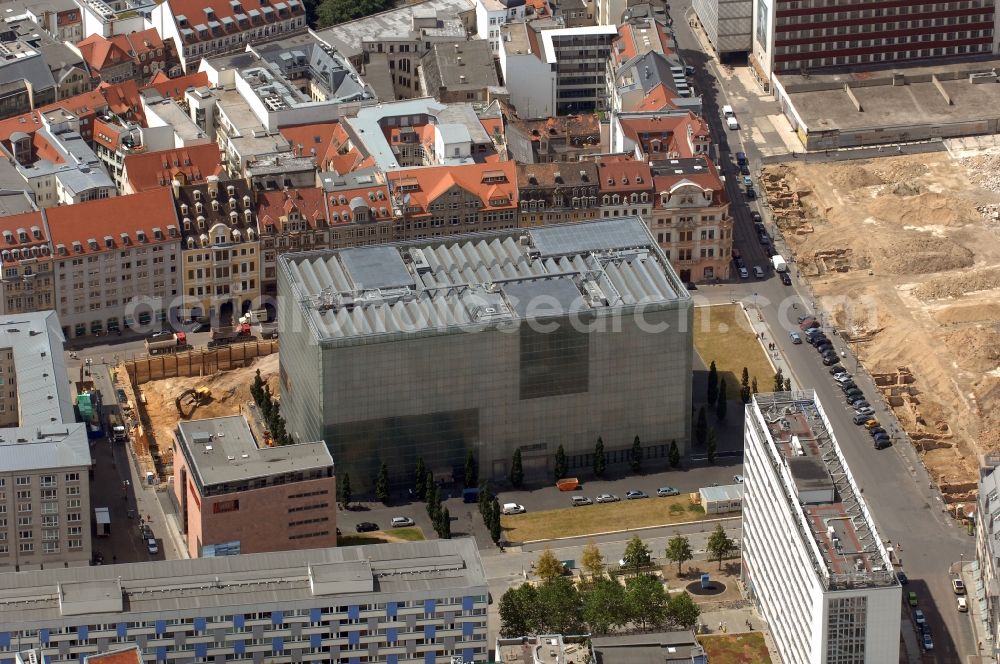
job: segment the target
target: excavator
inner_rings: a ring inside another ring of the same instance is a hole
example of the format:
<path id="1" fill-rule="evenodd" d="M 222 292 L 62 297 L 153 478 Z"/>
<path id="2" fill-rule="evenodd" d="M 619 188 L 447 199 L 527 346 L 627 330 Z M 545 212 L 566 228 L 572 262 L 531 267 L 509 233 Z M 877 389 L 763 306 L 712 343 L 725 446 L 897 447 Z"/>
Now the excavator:
<path id="1" fill-rule="evenodd" d="M 175 405 L 179 414 L 182 419 L 190 419 L 197 407 L 209 403 L 212 399 L 212 394 L 210 389 L 206 387 L 188 389 L 180 393 L 175 400 Z M 190 409 L 186 412 L 184 410 L 184 404 L 190 405 Z"/>

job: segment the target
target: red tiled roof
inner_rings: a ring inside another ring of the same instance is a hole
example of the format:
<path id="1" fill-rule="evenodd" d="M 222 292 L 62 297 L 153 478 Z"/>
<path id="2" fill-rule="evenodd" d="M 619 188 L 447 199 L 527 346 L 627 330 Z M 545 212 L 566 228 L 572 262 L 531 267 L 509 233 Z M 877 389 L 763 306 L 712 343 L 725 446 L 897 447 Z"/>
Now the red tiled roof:
<path id="1" fill-rule="evenodd" d="M 58 245 L 65 245 L 65 255 L 72 256 L 109 251 L 104 238 L 111 237 L 112 249 L 120 249 L 125 246 L 146 246 L 175 239 L 169 235 L 168 226 L 172 225 L 176 228 L 178 224 L 172 192 L 169 188 L 159 188 L 139 193 L 47 209 L 46 214 L 56 256 L 63 255 Z M 155 239 L 153 228 L 158 228 L 162 233 L 162 239 Z M 145 235 L 145 242 L 139 242 L 138 233 L 141 229 Z M 129 237 L 129 245 L 125 245 L 122 238 L 123 233 Z M 96 240 L 96 249 L 88 243 L 91 239 Z M 74 246 L 74 242 L 78 243 L 79 250 Z"/>
<path id="2" fill-rule="evenodd" d="M 640 191 L 647 191 L 651 189 L 652 181 L 652 175 L 648 163 L 620 155 L 600 157 L 597 161 L 600 190 L 604 193 Z"/>
<path id="3" fill-rule="evenodd" d="M 692 142 L 697 143 L 705 143 L 711 141 L 707 123 L 700 117 L 691 112 L 684 115 L 654 115 L 642 117 L 619 116 L 622 133 L 635 143 L 642 146 L 643 151 L 649 152 L 674 153 L 678 157 L 690 157 L 695 156 L 688 139 L 688 131 L 690 127 Z M 662 143 L 660 150 L 651 150 L 650 143 L 657 140 Z"/>
<path id="4" fill-rule="evenodd" d="M 717 169 L 714 163 L 702 154 L 701 159 L 704 163 L 705 171 L 700 173 L 692 173 L 672 175 L 668 174 L 658 175 L 653 178 L 654 192 L 668 192 L 679 183 L 688 182 L 704 189 L 713 191 L 713 204 L 720 204 L 726 201 L 726 193 Z M 659 198 L 656 198 L 656 207 L 660 205 Z"/>
<path id="5" fill-rule="evenodd" d="M 132 190 L 138 192 L 170 185 L 171 181 L 182 174 L 182 184 L 197 184 L 203 182 L 209 175 L 219 175 L 223 172 L 219 147 L 215 142 L 175 149 L 133 154 L 126 156 L 123 163 L 123 173 Z"/>
<path id="6" fill-rule="evenodd" d="M 340 174 L 345 174 L 364 167 L 365 162 L 373 159 L 365 159 L 358 149 L 350 145 L 350 139 L 345 129 L 338 123 L 334 129 L 326 156 L 323 160 L 323 164 L 326 169 L 335 171 Z"/>
<path id="7" fill-rule="evenodd" d="M 138 58 L 143 54 L 154 52 L 158 49 L 164 49 L 164 43 L 160 36 L 155 28 L 150 28 L 146 30 L 133 32 L 125 35 L 116 35 L 110 38 L 120 45 L 126 44 L 133 55 L 133 58 Z"/>
<path id="8" fill-rule="evenodd" d="M 288 215 L 293 211 L 297 211 L 301 218 L 309 224 L 310 228 L 316 228 L 319 222 L 326 222 L 328 217 L 325 203 L 323 190 L 318 188 L 302 188 L 283 191 L 272 191 L 260 192 L 257 197 L 257 218 L 263 229 L 273 226 L 280 228 L 283 219 L 287 220 Z"/>
<path id="9" fill-rule="evenodd" d="M 259 0 L 240 0 L 241 9 L 240 13 L 248 17 L 245 21 L 236 20 L 237 12 L 228 0 L 167 0 L 178 29 L 188 28 L 193 32 L 186 37 L 182 37 L 183 41 L 188 44 L 211 40 L 228 35 L 235 34 L 304 14 L 305 10 L 302 0 L 295 0 L 294 5 L 288 0 L 277 0 L 270 2 Z M 218 22 L 222 25 L 213 31 L 208 25 L 209 19 Z M 234 19 L 228 29 L 221 19 L 228 17 Z M 286 9 L 279 14 L 274 5 L 286 4 Z M 205 32 L 194 29 L 199 25 L 204 26 Z M 181 15 L 186 19 L 186 24 L 181 25 L 180 20 Z M 250 16 L 251 9 L 257 12 L 256 16 Z M 273 11 L 264 13 L 265 6 Z M 211 19 L 206 10 L 212 10 Z"/>
<path id="10" fill-rule="evenodd" d="M 28 212 L 0 218 L 0 261 L 5 262 L 10 261 L 14 262 L 28 258 L 37 258 L 41 260 L 51 260 L 43 215 L 41 212 Z M 24 240 L 21 239 L 21 233 L 24 233 Z M 32 252 L 33 246 L 38 248 Z M 37 230 L 38 237 L 34 236 Z"/>
<path id="11" fill-rule="evenodd" d="M 91 655 L 85 658 L 85 664 L 142 664 L 142 658 L 139 650 L 136 646 L 127 649 Z"/>
<path id="12" fill-rule="evenodd" d="M 93 34 L 78 42 L 77 46 L 83 58 L 91 68 L 99 73 L 103 69 L 133 60 L 128 51 L 127 44 L 120 44 L 115 38 L 109 39 L 99 34 Z"/>
<path id="13" fill-rule="evenodd" d="M 496 118 L 480 118 L 480 121 L 487 133 L 491 138 L 496 135 L 504 136 L 504 126 L 502 117 Z"/>
<path id="14" fill-rule="evenodd" d="M 198 72 L 171 79 L 161 69 L 153 78 L 150 83 L 144 89 L 154 88 L 165 98 L 179 99 L 183 98 L 185 91 L 190 88 L 208 87 L 210 83 L 206 72 Z"/>
<path id="15" fill-rule="evenodd" d="M 133 80 L 129 80 L 114 84 L 102 83 L 99 87 L 111 111 L 124 117 L 140 119 L 145 126 L 138 84 Z"/>
<path id="16" fill-rule="evenodd" d="M 666 87 L 661 83 L 650 90 L 638 105 L 633 109 L 629 109 L 635 112 L 651 112 L 667 110 L 676 108 L 676 105 L 669 100 Z"/>
<path id="17" fill-rule="evenodd" d="M 516 183 L 516 163 L 512 161 L 505 162 L 416 168 L 390 174 L 390 180 L 397 194 L 410 194 L 410 206 L 420 207 L 426 213 L 429 206 L 441 196 L 456 186 L 480 199 L 483 210 L 506 209 L 517 206 L 518 195 Z M 498 182 L 486 182 L 496 176 L 502 176 L 505 180 Z M 490 202 L 497 199 L 505 199 L 505 204 L 494 204 Z"/>
<path id="18" fill-rule="evenodd" d="M 348 223 L 352 220 L 351 214 L 352 210 L 351 202 L 356 198 L 361 198 L 364 204 L 369 208 L 372 220 L 383 221 L 393 217 L 393 208 L 387 184 L 373 184 L 369 186 L 343 190 L 327 195 L 327 208 L 329 212 L 331 224 Z"/>
<path id="19" fill-rule="evenodd" d="M 279 129 L 281 135 L 291 143 L 294 149 L 302 145 L 302 155 L 310 155 L 314 154 L 317 165 L 324 171 L 329 159 L 335 155 L 330 153 L 339 125 L 337 121 L 283 127 Z"/>

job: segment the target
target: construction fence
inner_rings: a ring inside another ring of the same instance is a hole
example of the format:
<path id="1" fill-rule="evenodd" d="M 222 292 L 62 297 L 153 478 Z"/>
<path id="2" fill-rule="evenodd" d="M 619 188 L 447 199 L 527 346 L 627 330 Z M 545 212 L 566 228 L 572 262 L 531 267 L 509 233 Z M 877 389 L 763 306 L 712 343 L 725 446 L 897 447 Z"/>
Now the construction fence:
<path id="1" fill-rule="evenodd" d="M 179 377 L 206 376 L 219 372 L 247 366 L 256 358 L 272 354 L 278 351 L 278 340 L 261 340 L 251 342 L 227 345 L 210 349 L 201 348 L 174 354 L 166 354 L 128 359 L 121 363 L 130 378 L 131 384 L 137 386 L 150 381 Z"/>

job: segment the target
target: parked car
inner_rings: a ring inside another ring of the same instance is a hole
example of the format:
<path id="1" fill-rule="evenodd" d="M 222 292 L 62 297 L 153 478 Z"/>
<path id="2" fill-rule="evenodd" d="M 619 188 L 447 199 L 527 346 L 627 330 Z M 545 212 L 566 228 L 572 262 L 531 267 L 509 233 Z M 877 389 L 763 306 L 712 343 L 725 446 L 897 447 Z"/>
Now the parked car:
<path id="1" fill-rule="evenodd" d="M 746 195 L 747 198 L 752 200 L 756 198 L 756 194 L 755 190 L 751 187 L 747 187 L 745 191 Z"/>
<path id="2" fill-rule="evenodd" d="M 857 387 L 853 380 L 847 380 L 840 383 L 840 387 L 845 392 L 850 389 L 856 389 Z"/>
<path id="3" fill-rule="evenodd" d="M 748 175 L 742 175 L 742 183 L 745 187 L 749 188 L 753 188 L 753 182 L 752 178 Z"/>
<path id="4" fill-rule="evenodd" d="M 870 407 L 864 408 L 856 408 L 855 413 L 859 415 L 864 415 L 870 418 L 874 419 L 873 417 L 874 413 L 874 409 Z"/>
<path id="5" fill-rule="evenodd" d="M 753 270 L 755 278 L 760 279 L 764 278 L 765 274 L 764 269 L 760 266 L 753 266 Z"/>
<path id="6" fill-rule="evenodd" d="M 361 522 L 356 525 L 355 530 L 359 533 L 379 531 L 379 527 L 376 523 L 372 522 Z"/>
<path id="7" fill-rule="evenodd" d="M 764 232 L 759 232 L 758 236 L 759 244 L 767 246 L 770 242 L 770 237 Z"/>
<path id="8" fill-rule="evenodd" d="M 848 396 L 857 395 L 863 395 L 862 389 L 855 387 L 845 390 L 845 394 Z"/>
<path id="9" fill-rule="evenodd" d="M 884 438 L 876 438 L 873 443 L 874 449 L 881 450 L 890 447 L 892 444 L 891 440 Z"/>
<path id="10" fill-rule="evenodd" d="M 856 425 L 863 425 L 871 419 L 869 414 L 863 413 L 858 413 L 854 415 L 852 422 Z"/>
<path id="11" fill-rule="evenodd" d="M 630 490 L 626 492 L 625 497 L 627 500 L 631 500 L 647 498 L 650 497 L 646 493 L 640 490 Z"/>
<path id="12" fill-rule="evenodd" d="M 960 595 L 964 595 L 966 591 L 964 583 L 961 579 L 957 578 L 952 579 L 952 584 L 955 594 Z"/>
<path id="13" fill-rule="evenodd" d="M 811 328 L 817 328 L 821 327 L 817 320 L 813 317 L 809 317 L 799 323 L 800 330 L 805 331 Z"/>
<path id="14" fill-rule="evenodd" d="M 680 491 L 676 488 L 667 486 L 668 487 L 662 487 L 657 490 L 657 496 L 661 497 L 665 497 L 676 496 L 680 495 Z"/>
<path id="15" fill-rule="evenodd" d="M 828 340 L 824 340 L 814 345 L 817 351 L 821 355 L 833 354 L 836 355 L 835 349 L 833 347 L 832 343 Z"/>
<path id="16" fill-rule="evenodd" d="M 744 482 L 744 476 L 741 474 L 737 474 L 733 476 L 733 481 L 738 484 L 743 484 Z"/>
<path id="17" fill-rule="evenodd" d="M 922 638 L 922 646 L 925 651 L 932 651 L 934 647 L 933 641 L 929 633 L 925 632 Z"/>
<path id="18" fill-rule="evenodd" d="M 908 585 L 908 578 L 906 574 L 902 571 L 897 571 L 896 575 L 897 579 L 901 585 Z"/>
<path id="19" fill-rule="evenodd" d="M 824 356 L 823 361 L 823 365 L 829 366 L 837 363 L 840 359 L 834 354 L 830 354 L 832 355 Z"/>
<path id="20" fill-rule="evenodd" d="M 515 503 L 505 503 L 502 507 L 502 513 L 505 515 L 512 515 L 524 513 L 527 511 L 522 505 Z"/>
<path id="21" fill-rule="evenodd" d="M 759 212 L 755 211 L 751 211 L 751 218 L 754 224 L 762 224 L 762 218 Z"/>
<path id="22" fill-rule="evenodd" d="M 740 267 L 738 268 L 739 276 L 741 279 L 745 279 L 749 278 L 749 274 L 748 270 L 744 267 Z"/>
<path id="23" fill-rule="evenodd" d="M 788 334 L 793 344 L 803 344 L 802 340 L 801 335 L 797 332 L 792 331 Z"/>
<path id="24" fill-rule="evenodd" d="M 750 174 L 750 170 L 748 165 L 747 164 L 743 164 L 738 166 L 738 169 L 740 173 L 744 176 L 749 176 Z"/>
<path id="25" fill-rule="evenodd" d="M 847 372 L 845 368 L 838 364 L 831 367 L 829 371 L 830 374 L 836 376 L 842 374 L 846 374 Z"/>
<path id="26" fill-rule="evenodd" d="M 864 396 L 859 394 L 849 394 L 846 398 L 847 404 L 853 405 L 859 403 L 864 400 Z"/>
<path id="27" fill-rule="evenodd" d="M 152 538 L 146 539 L 146 546 L 147 550 L 150 555 L 157 555 L 159 552 L 159 548 L 156 540 Z"/>
<path id="28" fill-rule="evenodd" d="M 848 382 L 853 382 L 852 377 L 847 371 L 840 373 L 834 377 L 834 380 L 841 384 Z"/>
<path id="29" fill-rule="evenodd" d="M 789 286 L 792 284 L 791 278 L 787 272 L 779 273 L 781 281 L 784 285 Z"/>
<path id="30" fill-rule="evenodd" d="M 963 612 L 967 612 L 968 610 L 967 598 L 963 596 L 957 597 L 957 607 L 958 611 Z"/>
<path id="31" fill-rule="evenodd" d="M 596 497 L 596 503 L 609 503 L 621 501 L 617 495 L 611 494 L 602 494 Z"/>
<path id="32" fill-rule="evenodd" d="M 923 611 L 919 607 L 913 611 L 915 623 L 919 626 L 927 622 Z"/>
<path id="33" fill-rule="evenodd" d="M 589 497 L 583 496 L 572 496 L 571 500 L 573 507 L 579 506 L 583 506 L 592 505 L 593 501 Z"/>
<path id="34" fill-rule="evenodd" d="M 391 520 L 391 528 L 407 527 L 411 527 L 415 525 L 414 519 L 408 517 L 404 517 L 393 517 Z"/>
<path id="35" fill-rule="evenodd" d="M 918 600 L 917 593 L 913 591 L 909 591 L 907 595 L 907 599 L 908 603 L 912 608 L 918 606 Z"/>
<path id="36" fill-rule="evenodd" d="M 747 155 L 743 152 L 737 152 L 735 156 L 738 164 L 743 165 L 748 163 Z"/>
<path id="37" fill-rule="evenodd" d="M 882 427 L 877 425 L 872 427 L 868 428 L 868 432 L 873 438 L 880 434 L 887 434 L 886 430 Z"/>
<path id="38" fill-rule="evenodd" d="M 857 401 L 852 404 L 851 403 L 852 407 L 858 410 L 871 409 L 871 404 L 863 398 L 859 401 Z"/>

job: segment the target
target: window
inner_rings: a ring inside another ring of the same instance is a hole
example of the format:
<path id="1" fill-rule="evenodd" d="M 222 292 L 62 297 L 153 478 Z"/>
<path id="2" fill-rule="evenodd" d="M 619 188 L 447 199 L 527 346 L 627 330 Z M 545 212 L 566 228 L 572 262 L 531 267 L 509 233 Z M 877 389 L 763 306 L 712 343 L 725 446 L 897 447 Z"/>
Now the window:
<path id="1" fill-rule="evenodd" d="M 27 486 L 31 484 L 31 477 L 26 477 L 20 476 L 16 478 L 16 486 Z"/>
<path id="2" fill-rule="evenodd" d="M 239 499 L 223 501 L 213 503 L 213 513 L 215 514 L 238 511 L 239 509 Z"/>

